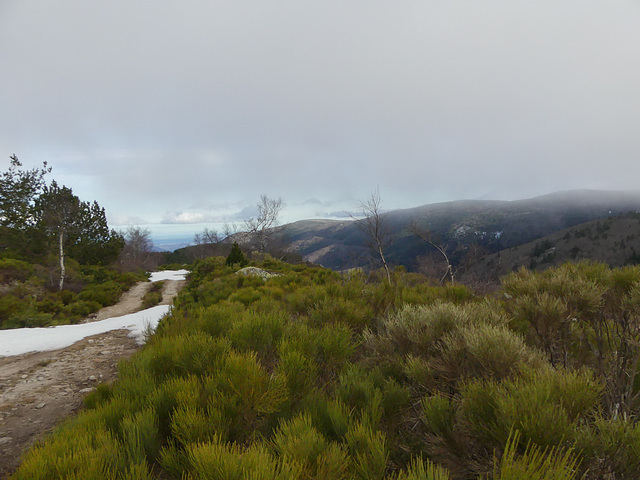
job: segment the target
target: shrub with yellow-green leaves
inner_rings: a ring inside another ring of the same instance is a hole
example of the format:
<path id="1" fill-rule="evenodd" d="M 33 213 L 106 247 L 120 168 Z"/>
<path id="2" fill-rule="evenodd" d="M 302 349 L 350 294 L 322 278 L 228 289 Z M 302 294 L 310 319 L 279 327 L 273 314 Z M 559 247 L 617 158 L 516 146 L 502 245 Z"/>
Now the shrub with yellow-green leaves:
<path id="1" fill-rule="evenodd" d="M 260 266 L 279 275 L 268 278 L 238 276 L 219 259 L 204 259 L 195 265 L 189 284 L 141 351 L 120 365 L 118 382 L 101 386 L 86 398 L 87 410 L 29 453 L 15 478 L 320 479 L 324 480 L 383 479 L 391 480 L 633 478 L 640 477 L 640 430 L 634 422 L 637 378 L 629 366 L 614 371 L 627 373 L 625 404 L 611 410 L 613 378 L 602 373 L 604 367 L 617 366 L 614 351 L 632 361 L 634 320 L 640 313 L 640 269 L 613 270 L 594 264 L 566 266 L 547 273 L 518 272 L 507 279 L 500 299 L 477 297 L 460 285 L 436 287 L 415 275 L 395 271 L 391 283 L 359 274 L 340 275 L 318 267 L 290 266 L 267 257 Z M 598 325 L 614 333 L 608 344 L 600 344 Z"/>

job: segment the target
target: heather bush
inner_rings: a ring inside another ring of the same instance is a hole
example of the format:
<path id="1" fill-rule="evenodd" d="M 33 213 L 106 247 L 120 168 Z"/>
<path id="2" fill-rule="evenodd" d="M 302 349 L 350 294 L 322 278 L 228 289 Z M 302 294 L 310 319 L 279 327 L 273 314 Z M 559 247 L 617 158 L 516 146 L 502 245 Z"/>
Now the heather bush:
<path id="1" fill-rule="evenodd" d="M 122 275 L 107 267 L 89 266 L 79 266 L 76 262 L 70 261 L 68 266 L 67 289 L 61 291 L 55 290 L 48 273 L 42 266 L 11 259 L 0 259 L 6 267 L 6 271 L 0 270 L 0 275 L 4 275 L 5 283 L 0 280 L 1 293 L 0 298 L 0 328 L 42 327 L 46 326 L 75 323 L 97 311 L 103 306 L 110 305 L 118 301 L 122 292 L 129 288 L 136 281 L 144 280 L 145 276 L 135 275 Z"/>

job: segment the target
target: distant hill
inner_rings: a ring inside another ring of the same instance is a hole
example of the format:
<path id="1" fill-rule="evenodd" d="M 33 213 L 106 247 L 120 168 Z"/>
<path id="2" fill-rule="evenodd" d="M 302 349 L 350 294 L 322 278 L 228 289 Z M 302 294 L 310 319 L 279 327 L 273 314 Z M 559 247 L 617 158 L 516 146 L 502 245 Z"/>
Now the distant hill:
<path id="1" fill-rule="evenodd" d="M 626 192 L 579 190 L 560 192 L 525 200 L 511 201 L 486 201 L 466 200 L 426 205 L 414 208 L 387 212 L 386 222 L 389 232 L 389 244 L 386 251 L 389 262 L 396 265 L 404 265 L 410 269 L 417 269 L 419 257 L 433 253 L 433 249 L 408 231 L 409 223 L 415 222 L 424 229 L 429 231 L 437 242 L 447 245 L 453 261 L 457 265 L 467 262 L 470 249 L 490 254 L 525 244 L 554 233 L 586 222 L 632 212 L 640 211 L 640 192 Z M 304 220 L 280 227 L 277 234 L 278 242 L 287 248 L 299 252 L 305 260 L 337 270 L 369 265 L 372 260 L 371 251 L 367 246 L 367 239 L 352 221 Z"/>
<path id="2" fill-rule="evenodd" d="M 541 268 L 572 259 L 593 258 L 615 266 L 631 262 L 640 254 L 640 232 L 640 192 L 576 190 L 556 193 L 524 200 L 508 201 L 465 200 L 433 204 L 387 212 L 385 223 L 389 233 L 385 254 L 390 265 L 402 265 L 411 270 L 421 270 L 430 263 L 438 262 L 441 258 L 435 249 L 408 231 L 412 221 L 429 233 L 435 242 L 445 246 L 460 279 L 495 278 L 521 266 Z M 368 239 L 357 227 L 353 220 L 302 220 L 274 228 L 271 244 L 277 251 L 336 270 L 344 270 L 355 267 L 378 266 L 377 259 L 368 245 Z M 185 247 L 167 256 L 177 264 L 212 255 L 227 255 L 230 247 L 228 243 Z M 241 243 L 242 234 L 232 237 Z"/>
<path id="3" fill-rule="evenodd" d="M 477 278 L 496 279 L 523 266 L 533 270 L 539 270 L 558 265 L 567 261 L 592 260 L 602 262 L 614 267 L 631 264 L 640 263 L 640 213 L 628 213 L 620 216 L 586 222 L 518 246 L 505 249 L 498 252 L 480 257 L 469 266 L 463 274 L 463 278 L 470 279 Z"/>

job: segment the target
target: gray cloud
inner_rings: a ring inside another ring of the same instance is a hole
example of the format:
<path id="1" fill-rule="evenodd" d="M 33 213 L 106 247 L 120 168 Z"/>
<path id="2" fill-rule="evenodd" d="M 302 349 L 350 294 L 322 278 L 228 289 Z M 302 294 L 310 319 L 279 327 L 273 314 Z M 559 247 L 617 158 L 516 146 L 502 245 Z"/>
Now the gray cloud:
<path id="1" fill-rule="evenodd" d="M 0 155 L 18 154 L 28 166 L 50 160 L 56 178 L 72 187 L 82 198 L 98 200 L 115 220 L 135 217 L 153 222 L 205 221 L 249 215 L 261 192 L 286 200 L 290 219 L 355 208 L 354 203 L 379 185 L 387 209 L 461 198 L 516 198 L 570 188 L 636 188 L 640 180 L 640 89 L 640 6 L 631 2 L 616 0 L 610 2 L 490 0 L 482 3 L 421 1 L 377 2 L 220 1 L 146 2 L 61 0 L 52 4 L 7 0 L 0 5 L 0 55 L 4 73 L 0 78 Z M 311 198 L 321 201 L 324 208 L 303 202 Z"/>

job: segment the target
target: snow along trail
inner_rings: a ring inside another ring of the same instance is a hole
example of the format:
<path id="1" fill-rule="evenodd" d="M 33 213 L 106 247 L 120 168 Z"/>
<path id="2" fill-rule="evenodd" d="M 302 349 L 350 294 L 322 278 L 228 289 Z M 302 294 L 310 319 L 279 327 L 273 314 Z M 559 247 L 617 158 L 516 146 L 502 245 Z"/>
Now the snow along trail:
<path id="1" fill-rule="evenodd" d="M 67 347 L 87 337 L 114 330 L 125 329 L 130 331 L 129 337 L 135 338 L 140 343 L 144 343 L 144 333 L 147 328 L 155 328 L 160 319 L 169 312 L 171 305 L 159 305 L 154 307 L 134 313 L 122 316 L 89 323 L 41 328 L 28 328 L 0 330 L 0 357 L 13 356 L 31 352 L 39 352 L 55 350 Z M 184 280 L 188 271 L 184 270 L 155 272 L 151 274 L 151 282 L 166 280 Z"/>

